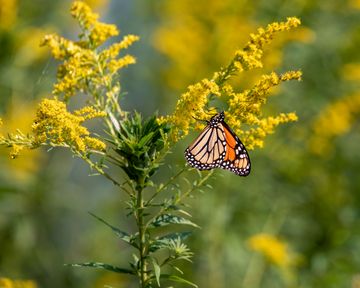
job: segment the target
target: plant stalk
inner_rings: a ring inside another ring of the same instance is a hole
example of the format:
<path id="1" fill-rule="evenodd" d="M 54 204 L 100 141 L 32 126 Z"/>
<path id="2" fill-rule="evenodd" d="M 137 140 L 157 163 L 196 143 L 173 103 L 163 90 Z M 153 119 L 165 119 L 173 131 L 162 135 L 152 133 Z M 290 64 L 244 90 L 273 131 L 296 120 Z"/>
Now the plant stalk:
<path id="1" fill-rule="evenodd" d="M 146 288 L 147 276 L 146 271 L 147 267 L 146 258 L 147 258 L 146 235 L 145 222 L 144 215 L 144 211 L 145 205 L 144 207 L 143 190 L 143 179 L 140 179 L 136 189 L 137 191 L 137 203 L 136 201 L 137 211 L 136 215 L 139 234 L 139 288 Z"/>

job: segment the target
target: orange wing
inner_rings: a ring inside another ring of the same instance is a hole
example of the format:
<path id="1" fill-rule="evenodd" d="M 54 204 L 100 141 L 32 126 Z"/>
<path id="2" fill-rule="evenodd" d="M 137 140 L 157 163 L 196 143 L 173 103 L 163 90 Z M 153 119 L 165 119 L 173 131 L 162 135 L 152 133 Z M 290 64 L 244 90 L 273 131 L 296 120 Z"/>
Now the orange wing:
<path id="1" fill-rule="evenodd" d="M 222 163 L 222 168 L 229 170 L 240 176 L 245 176 L 249 175 L 251 169 L 251 165 L 249 156 L 244 145 L 227 124 L 223 121 L 222 123 L 225 135 L 226 143 L 226 152 L 224 160 Z"/>

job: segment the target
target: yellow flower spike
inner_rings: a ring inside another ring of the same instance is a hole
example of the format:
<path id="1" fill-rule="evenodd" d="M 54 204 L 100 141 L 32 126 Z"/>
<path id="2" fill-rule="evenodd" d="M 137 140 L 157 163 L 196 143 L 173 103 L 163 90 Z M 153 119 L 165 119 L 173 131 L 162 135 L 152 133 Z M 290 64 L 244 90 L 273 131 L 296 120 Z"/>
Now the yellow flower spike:
<path id="1" fill-rule="evenodd" d="M 71 14 L 74 18 L 78 20 L 83 29 L 90 29 L 96 22 L 99 17 L 99 15 L 95 13 L 93 13 L 90 7 L 85 3 L 81 1 L 75 1 L 72 5 L 71 10 Z"/>
<path id="2" fill-rule="evenodd" d="M 296 80 L 300 80 L 302 75 L 300 71 L 290 71 L 280 75 L 279 75 L 274 72 L 268 75 L 263 75 L 261 80 L 255 84 L 253 88 L 240 93 L 234 93 L 232 89 L 228 86 L 225 86 L 224 95 L 228 97 L 229 111 L 229 115 L 236 115 L 236 120 L 232 116 L 228 121 L 236 133 L 241 134 L 240 128 L 240 123 L 243 123 L 253 125 L 259 125 L 260 121 L 257 117 L 261 112 L 261 106 L 266 103 L 267 98 L 269 94 L 269 90 L 273 87 L 280 84 L 283 81 Z M 279 116 L 282 120 L 278 123 L 286 123 L 284 122 L 294 121 L 294 114 L 292 113 L 290 118 L 286 121 L 283 116 Z M 262 128 L 265 129 L 273 126 L 269 125 Z M 269 129 L 269 133 L 272 133 L 273 129 Z M 248 149 L 252 146 L 248 144 Z"/>
<path id="3" fill-rule="evenodd" d="M 71 13 L 74 18 L 78 20 L 81 27 L 84 31 L 83 32 L 87 31 L 89 33 L 83 33 L 86 38 L 87 36 L 92 47 L 97 47 L 104 43 L 108 38 L 119 35 L 119 31 L 115 25 L 98 22 L 99 15 L 93 12 L 89 6 L 85 3 L 81 1 L 75 1 L 71 8 Z"/>
<path id="4" fill-rule="evenodd" d="M 292 29 L 300 25 L 301 21 L 295 17 L 289 17 L 286 22 L 275 22 L 267 25 L 266 29 L 262 28 L 258 29 L 256 34 L 250 34 L 251 39 L 242 50 L 237 50 L 231 64 L 226 68 L 219 72 L 215 73 L 213 79 L 218 83 L 222 83 L 228 79 L 231 75 L 237 72 L 241 72 L 245 70 L 250 70 L 256 68 L 261 68 L 263 65 L 261 61 L 263 54 L 263 45 L 270 43 L 276 33 Z"/>
<path id="5" fill-rule="evenodd" d="M 82 48 L 75 43 L 71 41 L 59 36 L 55 34 L 49 34 L 44 37 L 41 43 L 41 46 L 48 46 L 54 58 L 59 60 L 63 60 L 76 54 L 81 52 Z"/>
<path id="6" fill-rule="evenodd" d="M 182 94 L 176 105 L 175 111 L 173 115 L 169 117 L 168 121 L 176 127 L 173 136 L 174 140 L 181 138 L 188 134 L 190 128 L 192 124 L 196 122 L 195 118 L 200 119 L 208 119 L 208 115 L 204 111 L 205 106 L 208 102 L 208 95 L 214 95 L 219 96 L 220 94 L 218 85 L 213 81 L 207 79 L 203 79 L 202 81 L 194 85 L 188 86 L 188 91 Z"/>
<path id="7" fill-rule="evenodd" d="M 122 58 L 118 58 L 120 52 L 139 39 L 139 37 L 134 35 L 127 35 L 119 42 L 111 45 L 109 48 L 99 52 L 97 48 L 109 38 L 118 35 L 119 31 L 115 25 L 102 23 L 97 21 L 98 15 L 92 12 L 89 6 L 83 2 L 75 1 L 71 9 L 72 15 L 79 21 L 82 31 L 79 42 L 74 42 L 54 34 L 46 35 L 43 40 L 42 45 L 48 47 L 55 58 L 64 61 L 59 65 L 57 76 L 58 81 L 54 85 L 53 94 L 57 96 L 63 96 L 65 101 L 79 92 L 85 93 L 97 98 L 96 90 L 104 89 L 107 95 L 114 86 L 120 87 L 113 75 L 121 69 L 135 63 L 136 59 L 130 55 L 126 55 Z M 112 100 L 105 103 L 110 103 L 117 101 L 118 95 L 114 95 L 111 91 L 112 96 Z M 117 111 L 121 114 L 121 110 L 118 104 L 109 104 L 117 107 Z M 93 99 L 98 107 L 102 105 L 98 99 Z M 103 107 L 104 111 L 109 107 Z"/>
<path id="8" fill-rule="evenodd" d="M 100 117 L 104 116 L 104 113 L 95 111 L 92 107 L 85 107 L 72 113 L 68 112 L 65 103 L 59 101 L 54 99 L 44 99 L 39 105 L 35 119 L 32 127 L 35 138 L 35 144 L 40 145 L 44 143 L 48 143 L 51 145 L 68 146 L 80 152 L 85 152 L 88 150 L 104 150 L 106 146 L 103 142 L 95 138 L 89 137 L 90 133 L 87 128 L 80 125 L 85 121 L 96 117 Z"/>
<path id="9" fill-rule="evenodd" d="M 18 145 L 14 144 L 13 146 L 12 144 L 12 149 L 10 153 L 10 157 L 11 159 L 15 159 L 25 147 L 21 145 Z"/>
<path id="10" fill-rule="evenodd" d="M 119 35 L 119 32 L 116 26 L 111 24 L 108 24 L 97 22 L 91 30 L 91 32 L 89 36 L 89 40 L 92 45 L 96 47 L 100 46 L 102 44 L 108 39 L 115 36 Z"/>
<path id="11" fill-rule="evenodd" d="M 296 121 L 297 117 L 294 113 L 285 114 L 283 113 L 275 117 L 269 117 L 265 118 L 261 117 L 261 111 L 262 105 L 266 103 L 271 88 L 276 86 L 285 81 L 301 79 L 301 71 L 289 71 L 280 75 L 274 72 L 268 75 L 263 75 L 259 81 L 252 88 L 239 93 L 227 82 L 234 73 L 240 72 L 258 67 L 262 67 L 261 59 L 263 54 L 263 46 L 271 41 L 275 33 L 291 29 L 300 25 L 300 20 L 296 18 L 288 18 L 286 22 L 277 22 L 270 24 L 265 28 L 259 28 L 256 34 L 251 34 L 251 39 L 247 44 L 244 49 L 236 51 L 234 57 L 228 66 L 224 68 L 219 72 L 215 72 L 212 80 L 205 79 L 198 83 L 189 87 L 187 92 L 182 95 L 176 106 L 174 114 L 166 119 L 159 119 L 159 121 L 166 121 L 176 126 L 173 130 L 176 140 L 188 134 L 190 128 L 198 129 L 203 127 L 203 123 L 196 122 L 195 118 L 209 120 L 209 114 L 205 112 L 205 108 L 209 111 L 219 112 L 216 108 L 209 105 L 214 96 L 218 97 L 228 105 L 227 111 L 225 111 L 226 121 L 234 131 L 238 135 L 242 138 L 244 143 L 250 151 L 256 147 L 262 147 L 266 136 L 274 132 L 275 127 L 283 123 Z M 242 128 L 243 123 L 248 126 L 248 130 L 243 132 Z"/>
<path id="12" fill-rule="evenodd" d="M 116 58 L 119 54 L 122 49 L 126 49 L 132 45 L 132 44 L 140 39 L 138 36 L 129 34 L 129 35 L 124 36 L 123 40 L 120 41 L 120 42 L 112 44 L 109 48 L 101 52 L 100 56 L 102 60 L 103 59 Z"/>
<path id="13" fill-rule="evenodd" d="M 123 68 L 136 63 L 136 58 L 130 55 L 125 55 L 125 56 L 119 59 L 115 59 L 110 61 L 108 64 L 108 68 L 111 73 L 114 73 Z"/>

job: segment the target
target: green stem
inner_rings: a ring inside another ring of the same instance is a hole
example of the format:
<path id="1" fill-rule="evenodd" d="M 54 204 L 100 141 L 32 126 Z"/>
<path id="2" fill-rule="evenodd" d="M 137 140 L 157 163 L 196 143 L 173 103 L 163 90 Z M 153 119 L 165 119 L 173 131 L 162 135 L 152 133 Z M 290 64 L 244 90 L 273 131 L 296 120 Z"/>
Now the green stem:
<path id="1" fill-rule="evenodd" d="M 146 231 L 144 215 L 144 211 L 145 205 L 144 207 L 143 190 L 143 179 L 140 179 L 136 189 L 137 191 L 137 200 L 136 204 L 137 208 L 136 216 L 138 228 L 139 236 L 139 264 L 139 288 L 146 288 L 147 276 L 146 271 L 147 267 L 146 258 L 147 258 Z"/>

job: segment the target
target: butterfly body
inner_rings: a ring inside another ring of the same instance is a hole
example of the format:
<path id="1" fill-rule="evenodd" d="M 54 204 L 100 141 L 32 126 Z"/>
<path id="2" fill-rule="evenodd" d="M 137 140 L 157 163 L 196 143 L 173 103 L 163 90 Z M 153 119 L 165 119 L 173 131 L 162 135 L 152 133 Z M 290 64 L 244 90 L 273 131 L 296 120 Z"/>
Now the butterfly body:
<path id="1" fill-rule="evenodd" d="M 221 112 L 212 117 L 207 123 L 207 125 L 201 133 L 185 151 L 185 157 L 190 166 L 200 170 L 208 170 L 218 168 L 229 170 L 240 176 L 246 176 L 250 173 L 251 165 L 249 156 L 243 144 L 240 140 L 225 122 L 225 116 L 224 112 Z"/>

